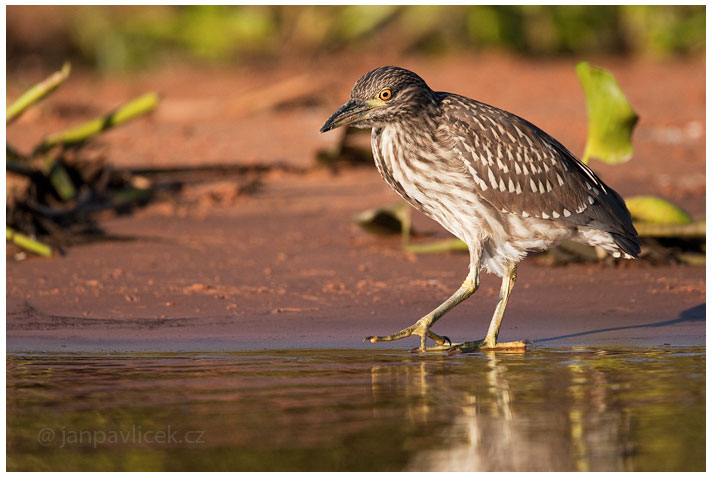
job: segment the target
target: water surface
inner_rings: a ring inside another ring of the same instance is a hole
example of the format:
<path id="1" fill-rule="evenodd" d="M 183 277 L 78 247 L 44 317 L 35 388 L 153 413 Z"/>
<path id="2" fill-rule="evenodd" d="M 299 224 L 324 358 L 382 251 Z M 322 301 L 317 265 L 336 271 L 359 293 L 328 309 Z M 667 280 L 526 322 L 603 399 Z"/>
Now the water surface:
<path id="1" fill-rule="evenodd" d="M 705 470 L 705 349 L 695 348 L 535 350 L 517 354 L 416 355 L 405 352 L 349 350 L 294 350 L 227 353 L 164 353 L 95 355 L 51 354 L 12 354 L 7 357 L 7 470 L 471 470 L 478 471 L 557 470 L 601 471 L 608 470 Z"/>

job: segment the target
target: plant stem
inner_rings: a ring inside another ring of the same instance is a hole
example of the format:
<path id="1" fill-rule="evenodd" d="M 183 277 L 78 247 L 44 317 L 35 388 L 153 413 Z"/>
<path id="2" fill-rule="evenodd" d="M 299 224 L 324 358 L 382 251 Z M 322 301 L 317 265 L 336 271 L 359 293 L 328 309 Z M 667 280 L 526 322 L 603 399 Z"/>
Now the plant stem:
<path id="1" fill-rule="evenodd" d="M 42 160 L 41 167 L 42 172 L 47 176 L 54 189 L 63 201 L 68 201 L 74 198 L 76 194 L 76 189 L 65 167 L 59 160 L 62 149 L 58 148 L 46 154 L 48 155 Z"/>
<path id="2" fill-rule="evenodd" d="M 70 73 L 71 69 L 70 62 L 65 62 L 60 71 L 54 73 L 47 78 L 33 86 L 23 94 L 13 103 L 6 110 L 6 124 L 9 124 L 18 118 L 25 110 L 51 93 L 55 90 L 66 80 Z"/>
<path id="3" fill-rule="evenodd" d="M 40 145 L 36 148 L 35 153 L 45 151 L 56 145 L 69 145 L 81 143 L 108 129 L 131 120 L 141 115 L 147 114 L 157 106 L 159 99 L 158 93 L 148 93 L 122 106 L 115 111 L 104 116 L 99 117 L 83 124 L 60 132 L 52 134 L 45 138 Z"/>
<path id="4" fill-rule="evenodd" d="M 640 237 L 668 237 L 691 238 L 704 238 L 706 234 L 706 220 L 682 224 L 674 223 L 633 223 Z"/>
<path id="5" fill-rule="evenodd" d="M 6 161 L 6 171 L 10 172 L 24 176 L 30 176 L 36 171 L 30 167 L 27 163 L 8 157 Z"/>
<path id="6" fill-rule="evenodd" d="M 468 249 L 465 243 L 458 239 L 449 239 L 440 241 L 432 242 L 421 244 L 408 244 L 403 247 L 407 252 L 418 253 L 439 253 L 457 251 L 467 251 Z"/>
<path id="7" fill-rule="evenodd" d="M 16 231 L 11 228 L 6 226 L 6 240 L 11 242 L 24 249 L 35 253 L 42 256 L 49 257 L 53 256 L 51 247 Z"/>

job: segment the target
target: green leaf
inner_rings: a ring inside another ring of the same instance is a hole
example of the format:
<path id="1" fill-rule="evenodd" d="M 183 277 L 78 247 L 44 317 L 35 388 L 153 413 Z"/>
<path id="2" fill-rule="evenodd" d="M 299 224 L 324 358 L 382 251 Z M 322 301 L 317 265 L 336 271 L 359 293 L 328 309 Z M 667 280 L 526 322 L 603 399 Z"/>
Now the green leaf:
<path id="1" fill-rule="evenodd" d="M 586 62 L 582 62 L 576 65 L 576 70 L 583 88 L 586 101 L 589 122 L 588 137 L 582 160 L 585 164 L 593 157 L 612 164 L 628 161 L 633 156 L 633 147 L 631 143 L 632 132 L 638 120 L 638 116 L 629 104 L 611 72 L 592 66 Z"/>
<path id="2" fill-rule="evenodd" d="M 692 222 L 691 216 L 677 206 L 661 198 L 653 196 L 637 196 L 624 199 L 634 221 L 649 223 L 685 224 Z"/>

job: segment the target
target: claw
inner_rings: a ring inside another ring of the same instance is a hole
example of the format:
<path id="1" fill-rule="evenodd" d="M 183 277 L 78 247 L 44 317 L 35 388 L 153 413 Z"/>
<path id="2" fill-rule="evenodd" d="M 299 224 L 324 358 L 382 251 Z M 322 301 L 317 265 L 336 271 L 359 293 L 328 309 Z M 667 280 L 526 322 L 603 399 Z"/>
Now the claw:
<path id="1" fill-rule="evenodd" d="M 440 336 L 427 329 L 423 332 L 419 332 L 414 326 L 412 326 L 399 332 L 388 336 L 368 336 L 363 339 L 363 343 L 369 342 L 374 343 L 385 341 L 390 341 L 415 335 L 418 335 L 421 339 L 421 345 L 413 350 L 421 353 L 426 351 L 425 341 L 428 337 L 434 341 L 438 346 L 447 348 L 453 345 L 449 337 L 445 336 Z"/>
<path id="2" fill-rule="evenodd" d="M 453 344 L 452 343 L 448 336 L 440 336 L 430 330 L 427 330 L 427 336 L 434 341 L 437 345 L 441 346 L 445 346 L 446 343 L 448 347 L 449 346 Z"/>
<path id="3" fill-rule="evenodd" d="M 456 344 L 448 350 L 448 355 L 452 355 L 458 353 L 468 353 L 482 351 L 525 352 L 528 345 L 535 345 L 528 339 L 523 341 L 496 343 L 492 345 L 487 344 L 485 340 L 481 340 Z"/>

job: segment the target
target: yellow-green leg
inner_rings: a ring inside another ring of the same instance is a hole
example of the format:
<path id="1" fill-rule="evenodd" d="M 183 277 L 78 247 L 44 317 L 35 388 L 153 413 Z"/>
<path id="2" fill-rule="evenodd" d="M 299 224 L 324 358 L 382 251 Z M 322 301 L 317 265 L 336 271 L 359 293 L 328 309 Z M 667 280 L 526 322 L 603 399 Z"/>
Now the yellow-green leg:
<path id="1" fill-rule="evenodd" d="M 426 338 L 429 337 L 435 341 L 438 345 L 443 346 L 447 343 L 447 348 L 451 345 L 450 340 L 446 337 L 442 337 L 430 331 L 430 327 L 441 317 L 460 303 L 472 295 L 476 291 L 479 286 L 479 267 L 471 267 L 467 278 L 456 292 L 438 307 L 420 319 L 412 325 L 400 331 L 390 335 L 384 336 L 370 336 L 365 338 L 364 341 L 369 341 L 373 343 L 385 341 L 390 341 L 408 337 L 412 335 L 418 335 L 422 339 L 418 350 L 422 352 L 426 351 Z"/>
<path id="2" fill-rule="evenodd" d="M 503 278 L 497 305 L 494 313 L 486 336 L 484 340 L 455 344 L 448 349 L 451 351 L 466 351 L 496 349 L 522 349 L 526 348 L 526 342 L 519 341 L 515 342 L 499 343 L 496 342 L 510 294 L 516 280 L 517 270 L 515 262 L 510 262 L 507 266 L 507 270 Z"/>
<path id="3" fill-rule="evenodd" d="M 502 281 L 498 302 L 486 336 L 483 343 L 483 348 L 493 348 L 496 343 L 504 313 L 517 276 L 517 268 L 514 262 L 508 263 L 507 271 Z"/>

